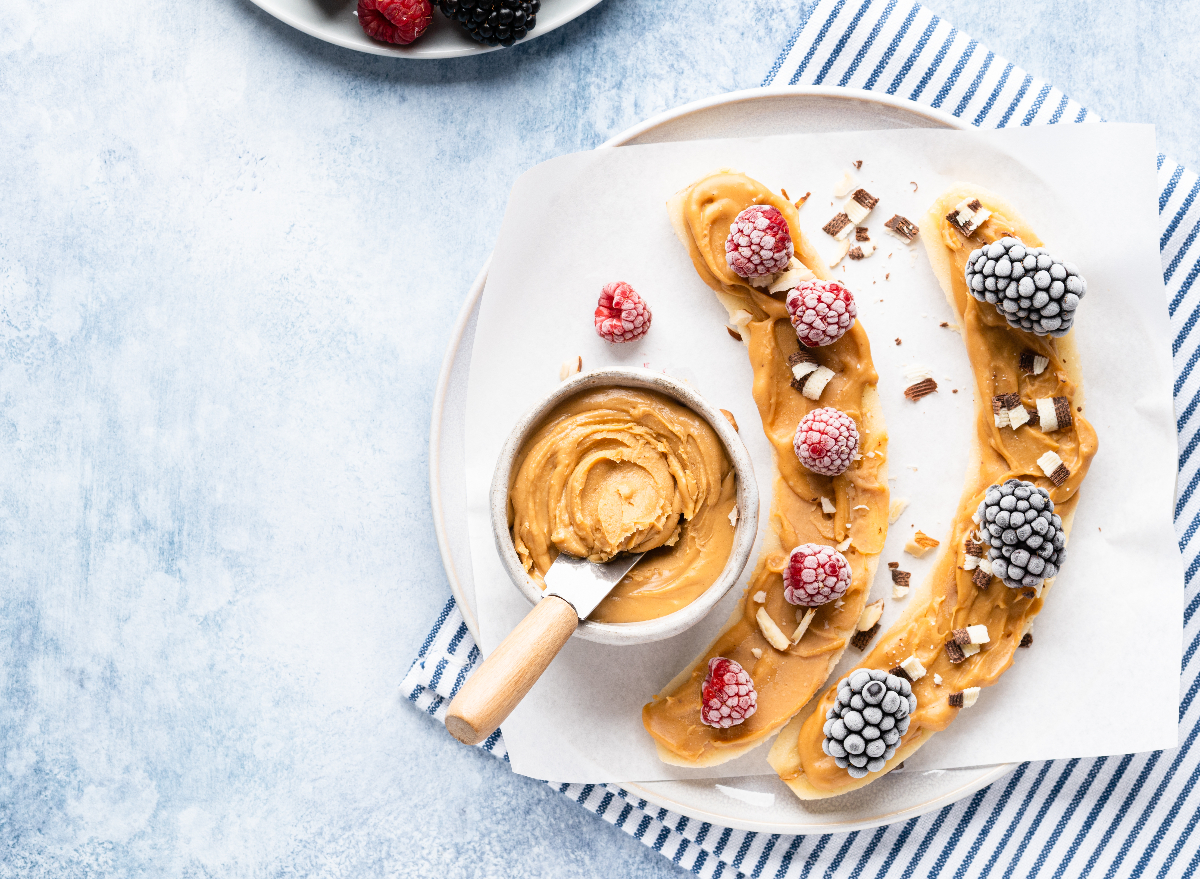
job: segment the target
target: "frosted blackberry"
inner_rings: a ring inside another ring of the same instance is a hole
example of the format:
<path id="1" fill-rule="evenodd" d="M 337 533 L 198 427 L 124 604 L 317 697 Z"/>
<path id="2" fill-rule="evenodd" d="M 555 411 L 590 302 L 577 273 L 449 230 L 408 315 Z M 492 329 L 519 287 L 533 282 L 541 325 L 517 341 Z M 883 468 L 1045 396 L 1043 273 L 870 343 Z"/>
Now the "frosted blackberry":
<path id="1" fill-rule="evenodd" d="M 965 277 L 968 288 L 976 299 L 992 304 L 1011 326 L 1043 336 L 1063 336 L 1071 329 L 1078 304 L 1086 293 L 1087 285 L 1075 266 L 1053 257 L 1044 248 L 1028 247 L 1014 237 L 1006 237 L 971 252 L 966 264 Z"/>
<path id="2" fill-rule="evenodd" d="M 836 703 L 827 711 L 822 748 L 824 753 L 834 758 L 838 767 L 846 769 L 852 778 L 863 778 L 870 772 L 879 772 L 894 755 L 899 741 L 909 727 L 909 715 L 916 710 L 917 700 L 907 680 L 880 670 L 856 669 L 838 684 Z"/>
<path id="3" fill-rule="evenodd" d="M 1065 557 L 1065 537 L 1060 516 L 1054 513 L 1054 505 L 1046 491 L 1028 482 L 1013 478 L 989 488 L 977 511 L 980 533 L 990 547 L 988 554 L 992 572 L 1011 588 L 1039 586 L 1043 581 L 1057 576 Z"/>
<path id="4" fill-rule="evenodd" d="M 436 0 L 437 7 L 446 17 L 459 23 L 473 39 L 491 46 L 510 46 L 515 41 L 523 38 L 535 28 L 536 14 L 540 10 L 541 0 Z"/>

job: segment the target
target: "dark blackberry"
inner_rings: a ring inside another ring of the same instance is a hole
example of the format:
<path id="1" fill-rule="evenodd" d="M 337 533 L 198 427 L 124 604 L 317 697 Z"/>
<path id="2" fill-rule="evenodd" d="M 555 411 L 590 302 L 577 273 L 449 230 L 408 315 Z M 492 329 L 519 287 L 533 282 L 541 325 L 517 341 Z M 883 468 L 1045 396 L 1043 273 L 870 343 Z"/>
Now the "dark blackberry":
<path id="1" fill-rule="evenodd" d="M 1000 485 L 990 486 L 977 510 L 980 534 L 989 545 L 989 558 L 992 573 L 1003 580 L 1006 586 L 1013 588 L 1040 586 L 1045 580 L 1056 576 L 1065 558 L 1065 534 L 1060 516 L 1054 513 L 1054 505 L 1046 490 L 1024 481 L 1013 478 Z"/>
<path id="2" fill-rule="evenodd" d="M 540 10 L 542 0 L 436 0 L 436 6 L 446 17 L 459 23 L 474 40 L 492 46 L 509 46 L 532 31 L 536 24 L 536 15 Z"/>
<path id="3" fill-rule="evenodd" d="M 909 716 L 917 707 L 917 700 L 907 680 L 880 670 L 856 669 L 838 683 L 836 703 L 827 711 L 822 748 L 825 754 L 834 757 L 837 766 L 847 770 L 851 777 L 859 779 L 871 772 L 879 772 L 894 755 L 901 738 L 909 729 Z"/>
<path id="4" fill-rule="evenodd" d="M 1011 326 L 1041 335 L 1063 336 L 1071 329 L 1077 308 L 1087 289 L 1086 281 L 1080 276 L 1075 266 L 1052 257 L 1044 248 L 1028 247 L 1014 237 L 1005 237 L 972 252 L 967 259 L 965 278 L 968 288 L 976 299 L 992 304 Z"/>

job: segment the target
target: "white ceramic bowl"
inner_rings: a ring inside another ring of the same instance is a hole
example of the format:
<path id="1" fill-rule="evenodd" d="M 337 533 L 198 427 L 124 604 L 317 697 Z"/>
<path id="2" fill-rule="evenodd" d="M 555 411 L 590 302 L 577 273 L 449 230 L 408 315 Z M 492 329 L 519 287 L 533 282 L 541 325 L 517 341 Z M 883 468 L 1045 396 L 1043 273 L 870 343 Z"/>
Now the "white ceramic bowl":
<path id="1" fill-rule="evenodd" d="M 519 420 L 511 432 L 499 456 L 490 491 L 492 525 L 497 548 L 508 575 L 531 603 L 537 603 L 543 596 L 542 588 L 525 570 L 515 549 L 508 524 L 508 498 L 511 473 L 517 454 L 527 438 L 559 403 L 584 391 L 604 387 L 626 387 L 656 391 L 681 403 L 704 418 L 720 438 L 733 465 L 736 477 L 738 518 L 731 553 L 719 577 L 707 590 L 685 607 L 658 619 L 627 623 L 581 622 L 576 634 L 588 640 L 615 645 L 624 645 L 659 640 L 676 635 L 702 619 L 737 582 L 748 561 L 755 540 L 759 516 L 759 494 L 750 458 L 738 434 L 720 411 L 685 384 L 661 373 L 639 368 L 610 368 L 583 373 L 563 382 Z"/>

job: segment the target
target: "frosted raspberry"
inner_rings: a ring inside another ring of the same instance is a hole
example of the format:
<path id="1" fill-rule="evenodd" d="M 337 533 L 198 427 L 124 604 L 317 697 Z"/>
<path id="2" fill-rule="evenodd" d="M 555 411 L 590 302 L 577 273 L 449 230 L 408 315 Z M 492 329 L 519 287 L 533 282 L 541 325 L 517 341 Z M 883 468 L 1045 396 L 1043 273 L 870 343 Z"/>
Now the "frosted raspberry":
<path id="1" fill-rule="evenodd" d="M 797 427 L 794 439 L 794 449 L 801 464 L 813 472 L 828 476 L 837 476 L 848 468 L 858 450 L 860 437 L 854 420 L 836 408 L 824 407 L 809 412 L 801 421 Z"/>
<path id="2" fill-rule="evenodd" d="M 708 674 L 702 686 L 701 720 L 707 725 L 718 728 L 726 728 L 739 724 L 756 712 L 757 695 L 751 678 L 741 665 L 733 660 L 721 657 L 715 657 L 709 661 Z"/>
<path id="3" fill-rule="evenodd" d="M 831 344 L 839 339 L 853 325 L 857 311 L 852 293 L 839 282 L 811 279 L 802 282 L 788 294 L 785 303 L 800 342 L 809 347 L 819 347 Z"/>
<path id="4" fill-rule="evenodd" d="M 839 599 L 843 596 L 851 584 L 852 574 L 849 564 L 843 555 L 832 547 L 813 543 L 807 543 L 796 547 L 790 554 L 788 564 L 783 573 L 786 600 L 792 604 L 810 607 L 817 607 Z"/>
<path id="5" fill-rule="evenodd" d="M 603 287 L 595 313 L 595 327 L 598 334 L 610 342 L 616 343 L 633 341 L 644 335 L 650 327 L 652 315 L 649 307 L 642 298 L 631 286 L 624 282 L 612 282 Z"/>
<path id="6" fill-rule="evenodd" d="M 771 206 L 753 205 L 736 216 L 725 243 L 726 257 L 730 269 L 743 278 L 749 278 L 772 274 L 785 270 L 793 254 L 793 245 L 787 222 L 779 210 Z"/>
<path id="7" fill-rule="evenodd" d="M 357 10 L 359 22 L 365 33 L 372 38 L 385 42 L 404 45 L 411 43 L 423 34 L 430 24 L 433 9 L 429 0 L 359 0 Z"/>

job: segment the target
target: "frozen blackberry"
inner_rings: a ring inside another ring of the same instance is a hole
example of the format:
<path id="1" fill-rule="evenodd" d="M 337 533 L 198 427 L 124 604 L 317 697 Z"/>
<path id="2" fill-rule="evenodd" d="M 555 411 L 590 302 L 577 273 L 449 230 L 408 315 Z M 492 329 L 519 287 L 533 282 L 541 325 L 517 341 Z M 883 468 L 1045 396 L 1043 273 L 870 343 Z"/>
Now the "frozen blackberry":
<path id="1" fill-rule="evenodd" d="M 907 680 L 880 670 L 856 669 L 839 683 L 835 705 L 827 711 L 822 749 L 854 778 L 863 778 L 870 772 L 879 772 L 894 755 L 900 739 L 908 731 L 910 714 L 916 710 L 917 700 Z"/>
<path id="2" fill-rule="evenodd" d="M 1041 335 L 1063 336 L 1071 329 L 1078 304 L 1086 293 L 1086 281 L 1079 274 L 1075 266 L 1053 257 L 1044 248 L 1028 247 L 1014 237 L 1004 237 L 971 253 L 967 260 L 965 277 L 968 288 L 976 299 L 992 304 L 1011 326 Z"/>
<path id="3" fill-rule="evenodd" d="M 542 0 L 436 0 L 437 7 L 446 17 L 459 22 L 476 41 L 492 46 L 510 46 L 515 41 L 523 38 L 535 28 L 536 15 L 540 10 Z"/>
<path id="4" fill-rule="evenodd" d="M 1054 504 L 1045 490 L 1031 483 L 1013 478 L 989 488 L 977 511 L 980 533 L 990 547 L 988 555 L 993 575 L 1000 577 L 1009 588 L 1038 587 L 1043 581 L 1057 576 L 1065 557 L 1065 537 L 1060 516 L 1054 513 Z"/>

